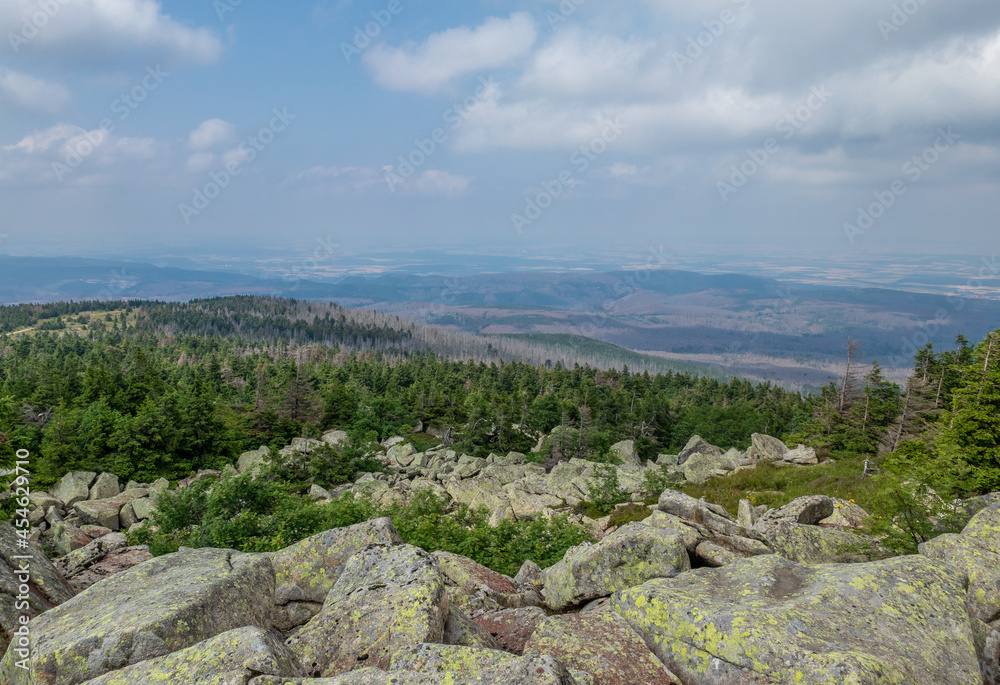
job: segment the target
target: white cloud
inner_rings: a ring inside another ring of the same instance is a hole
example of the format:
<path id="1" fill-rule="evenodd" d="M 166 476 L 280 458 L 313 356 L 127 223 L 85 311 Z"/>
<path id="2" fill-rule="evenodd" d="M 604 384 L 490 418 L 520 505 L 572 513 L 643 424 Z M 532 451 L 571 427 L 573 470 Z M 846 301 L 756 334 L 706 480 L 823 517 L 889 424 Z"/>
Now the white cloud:
<path id="1" fill-rule="evenodd" d="M 472 179 L 439 170 L 428 170 L 421 173 L 413 180 L 412 184 L 416 191 L 421 194 L 435 196 L 449 196 L 460 195 L 467 191 Z"/>
<path id="2" fill-rule="evenodd" d="M 205 121 L 189 134 L 188 145 L 195 150 L 205 150 L 233 141 L 236 136 L 236 129 L 233 124 L 217 118 L 213 118 Z"/>
<path id="3" fill-rule="evenodd" d="M 376 45 L 368 50 L 363 59 L 379 84 L 394 90 L 430 93 L 439 91 L 457 77 L 486 69 L 499 67 L 528 52 L 537 39 L 537 28 L 531 15 L 525 12 L 516 12 L 506 19 L 492 17 L 476 28 L 461 27 L 434 34 L 421 44 L 410 44 L 399 47 Z"/>
<path id="4" fill-rule="evenodd" d="M 5 105 L 33 112 L 54 112 L 64 107 L 70 99 L 70 93 L 64 86 L 52 83 L 12 70 L 0 67 L 0 107 Z"/>
<path id="5" fill-rule="evenodd" d="M 52 0 L 52 11 L 44 12 L 35 0 L 4 0 L 0 5 L 0 32 L 5 38 L 0 44 L 2 50 L 44 56 L 63 62 L 88 64 L 108 62 L 124 54 L 140 55 L 145 59 L 161 59 L 171 64 L 184 63 L 213 63 L 222 53 L 222 44 L 216 33 L 206 28 L 192 28 L 182 24 L 163 12 L 160 2 L 153 0 Z"/>
<path id="6" fill-rule="evenodd" d="M 201 173 L 211 168 L 216 158 L 215 154 L 208 152 L 198 152 L 189 157 L 185 165 L 187 170 L 193 173 Z"/>

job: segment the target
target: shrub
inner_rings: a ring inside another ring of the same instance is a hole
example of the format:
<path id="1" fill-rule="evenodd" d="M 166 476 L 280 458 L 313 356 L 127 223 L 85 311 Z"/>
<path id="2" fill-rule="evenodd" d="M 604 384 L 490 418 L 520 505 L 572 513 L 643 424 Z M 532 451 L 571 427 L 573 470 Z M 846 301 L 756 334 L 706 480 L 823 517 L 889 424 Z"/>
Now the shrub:
<path id="1" fill-rule="evenodd" d="M 637 503 L 631 503 L 625 506 L 617 508 L 611 515 L 609 521 L 608 526 L 619 527 L 632 522 L 642 521 L 652 515 L 652 512 L 648 506 Z"/>
<path id="2" fill-rule="evenodd" d="M 614 466 L 606 465 L 597 465 L 595 469 L 595 477 L 588 482 L 588 495 L 590 503 L 597 512 L 601 512 L 598 517 L 607 515 L 612 512 L 617 504 L 628 502 L 630 498 L 630 494 L 621 488 L 617 470 Z"/>

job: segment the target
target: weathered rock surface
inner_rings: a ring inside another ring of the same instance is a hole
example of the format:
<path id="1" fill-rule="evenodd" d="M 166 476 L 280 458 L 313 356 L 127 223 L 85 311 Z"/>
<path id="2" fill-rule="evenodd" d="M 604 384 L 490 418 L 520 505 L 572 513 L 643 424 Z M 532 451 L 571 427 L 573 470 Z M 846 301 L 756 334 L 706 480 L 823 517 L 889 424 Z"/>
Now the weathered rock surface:
<path id="1" fill-rule="evenodd" d="M 525 652 L 549 655 L 568 668 L 590 673 L 596 682 L 605 685 L 676 685 L 676 680 L 646 645 L 642 638 L 622 617 L 610 612 L 583 615 L 550 616 L 539 625 L 525 646 Z"/>
<path id="2" fill-rule="evenodd" d="M 95 500 L 79 502 L 72 506 L 83 524 L 97 525 L 115 531 L 120 530 L 120 520 L 119 515 L 124 505 L 132 501 L 146 496 L 147 491 L 134 489 L 108 499 Z"/>
<path id="3" fill-rule="evenodd" d="M 516 608 L 541 603 L 541 597 L 535 592 L 521 592 L 513 580 L 465 557 L 450 553 L 438 551 L 433 554 L 438 563 L 439 569 L 445 580 L 447 593 L 451 604 L 472 615 L 487 611 L 493 611 L 504 608 Z"/>
<path id="4" fill-rule="evenodd" d="M 493 649 L 502 649 L 499 643 L 491 634 L 456 607 L 451 606 L 445 624 L 442 642 L 449 645 Z"/>
<path id="5" fill-rule="evenodd" d="M 270 559 L 264 555 L 248 555 L 225 550 L 205 549 L 184 551 L 161 557 L 110 577 L 35 619 L 31 624 L 30 673 L 14 665 L 14 655 L 9 651 L 0 666 L 0 682 L 5 676 L 12 685 L 74 685 L 126 666 L 184 649 L 210 637 L 237 628 L 251 626 L 269 629 L 274 577 Z"/>
<path id="6" fill-rule="evenodd" d="M 952 563 L 968 575 L 969 583 L 967 602 L 970 614 L 975 618 L 1000 629 L 1000 504 L 984 509 L 974 516 L 961 534 L 943 535 L 920 545 L 920 553 L 930 558 Z"/>
<path id="7" fill-rule="evenodd" d="M 520 655 L 524 652 L 525 644 L 540 623 L 546 619 L 547 615 L 544 610 L 539 607 L 525 607 L 481 614 L 472 619 L 492 636 L 497 642 L 500 648 L 513 654 Z"/>
<path id="8" fill-rule="evenodd" d="M 612 608 L 637 629 L 663 663 L 685 683 L 873 683 L 979 685 L 982 681 L 971 622 L 964 609 L 965 576 L 952 566 L 914 555 L 865 564 L 806 567 L 773 555 L 737 561 L 720 569 L 698 569 L 674 579 L 658 580 L 615 594 Z"/>
<path id="9" fill-rule="evenodd" d="M 443 581 L 434 558 L 420 549 L 407 545 L 373 546 L 350 558 L 324 604 L 322 611 L 287 642 L 306 676 L 328 677 L 364 667 L 387 668 L 397 653 L 424 642 L 441 643 L 449 609 Z"/>
<path id="10" fill-rule="evenodd" d="M 151 685 L 155 683 L 167 683 L 179 685 L 244 685 L 253 677 L 265 674 L 276 676 L 298 676 L 300 673 L 293 657 L 278 635 L 258 627 L 247 627 L 226 632 L 185 649 L 163 656 L 147 660 L 89 681 L 86 685 Z"/>
<path id="11" fill-rule="evenodd" d="M 293 601 L 300 602 L 324 602 L 336 583 L 349 559 L 369 546 L 397 544 L 403 542 L 389 519 L 381 518 L 346 528 L 332 529 L 311 537 L 277 552 L 271 554 L 275 575 L 275 604 L 281 606 Z"/>
<path id="12" fill-rule="evenodd" d="M 90 490 L 88 500 L 109 499 L 121 494 L 120 484 L 117 476 L 109 473 L 102 473 L 96 479 Z"/>
<path id="13" fill-rule="evenodd" d="M 97 477 L 97 472 L 72 472 L 65 475 L 52 489 L 52 495 L 67 507 L 71 507 L 78 502 L 85 501 L 89 498 L 91 485 Z"/>
<path id="14" fill-rule="evenodd" d="M 255 475 L 260 473 L 264 466 L 269 462 L 270 456 L 270 450 L 266 447 L 262 447 L 257 450 L 245 452 L 240 455 L 237 462 L 237 471 L 241 474 L 250 473 Z"/>
<path id="15" fill-rule="evenodd" d="M 640 584 L 650 579 L 672 577 L 690 568 L 690 561 L 682 538 L 640 523 L 629 523 L 595 544 L 586 544 L 570 549 L 560 562 L 546 570 L 543 594 L 547 605 L 554 610 L 560 610 Z"/>
<path id="16" fill-rule="evenodd" d="M 19 544 L 23 541 L 13 526 L 5 522 L 0 524 L 0 648 L 6 650 L 14 631 L 20 627 L 20 616 L 24 614 L 32 618 L 70 599 L 73 595 L 73 590 L 56 568 L 34 542 L 28 542 L 23 549 Z M 29 590 L 26 599 L 20 599 L 22 585 L 27 578 Z M 27 607 L 19 606 L 20 602 L 27 601 Z M 27 557 L 20 560 L 14 557 Z"/>

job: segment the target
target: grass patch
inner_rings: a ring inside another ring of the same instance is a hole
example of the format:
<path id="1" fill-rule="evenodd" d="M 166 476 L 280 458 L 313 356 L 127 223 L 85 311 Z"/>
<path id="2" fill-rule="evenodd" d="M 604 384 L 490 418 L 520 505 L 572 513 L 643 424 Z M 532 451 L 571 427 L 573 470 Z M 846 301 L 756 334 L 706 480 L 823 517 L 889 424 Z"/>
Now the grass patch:
<path id="1" fill-rule="evenodd" d="M 864 457 L 852 457 L 838 460 L 829 460 L 816 466 L 795 466 L 777 467 L 768 463 L 763 463 L 754 468 L 710 480 L 700 485 L 688 484 L 679 488 L 685 493 L 699 499 L 703 497 L 708 501 L 722 506 L 735 515 L 740 499 L 747 499 L 755 505 L 765 504 L 772 508 L 780 507 L 799 497 L 810 495 L 825 495 L 847 500 L 853 500 L 860 506 L 870 512 L 877 508 L 879 493 L 874 479 L 863 477 Z"/>

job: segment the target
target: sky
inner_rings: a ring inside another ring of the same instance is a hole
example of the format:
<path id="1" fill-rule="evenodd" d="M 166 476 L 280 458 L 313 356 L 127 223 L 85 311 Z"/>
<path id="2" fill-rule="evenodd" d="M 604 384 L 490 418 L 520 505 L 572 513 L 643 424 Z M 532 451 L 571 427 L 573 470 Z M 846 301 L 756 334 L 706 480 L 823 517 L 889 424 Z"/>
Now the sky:
<path id="1" fill-rule="evenodd" d="M 1000 4 L 995 0 L 549 0 L 298 0 L 283 3 L 228 0 L 0 0 L 0 254 L 96 254 L 138 250 L 201 250 L 218 254 L 279 246 L 292 250 L 333 243 L 355 251 L 501 247 L 531 254 L 572 246 L 593 249 L 688 249 L 696 245 L 851 254 L 890 250 L 995 254 L 1000 203 Z"/>

